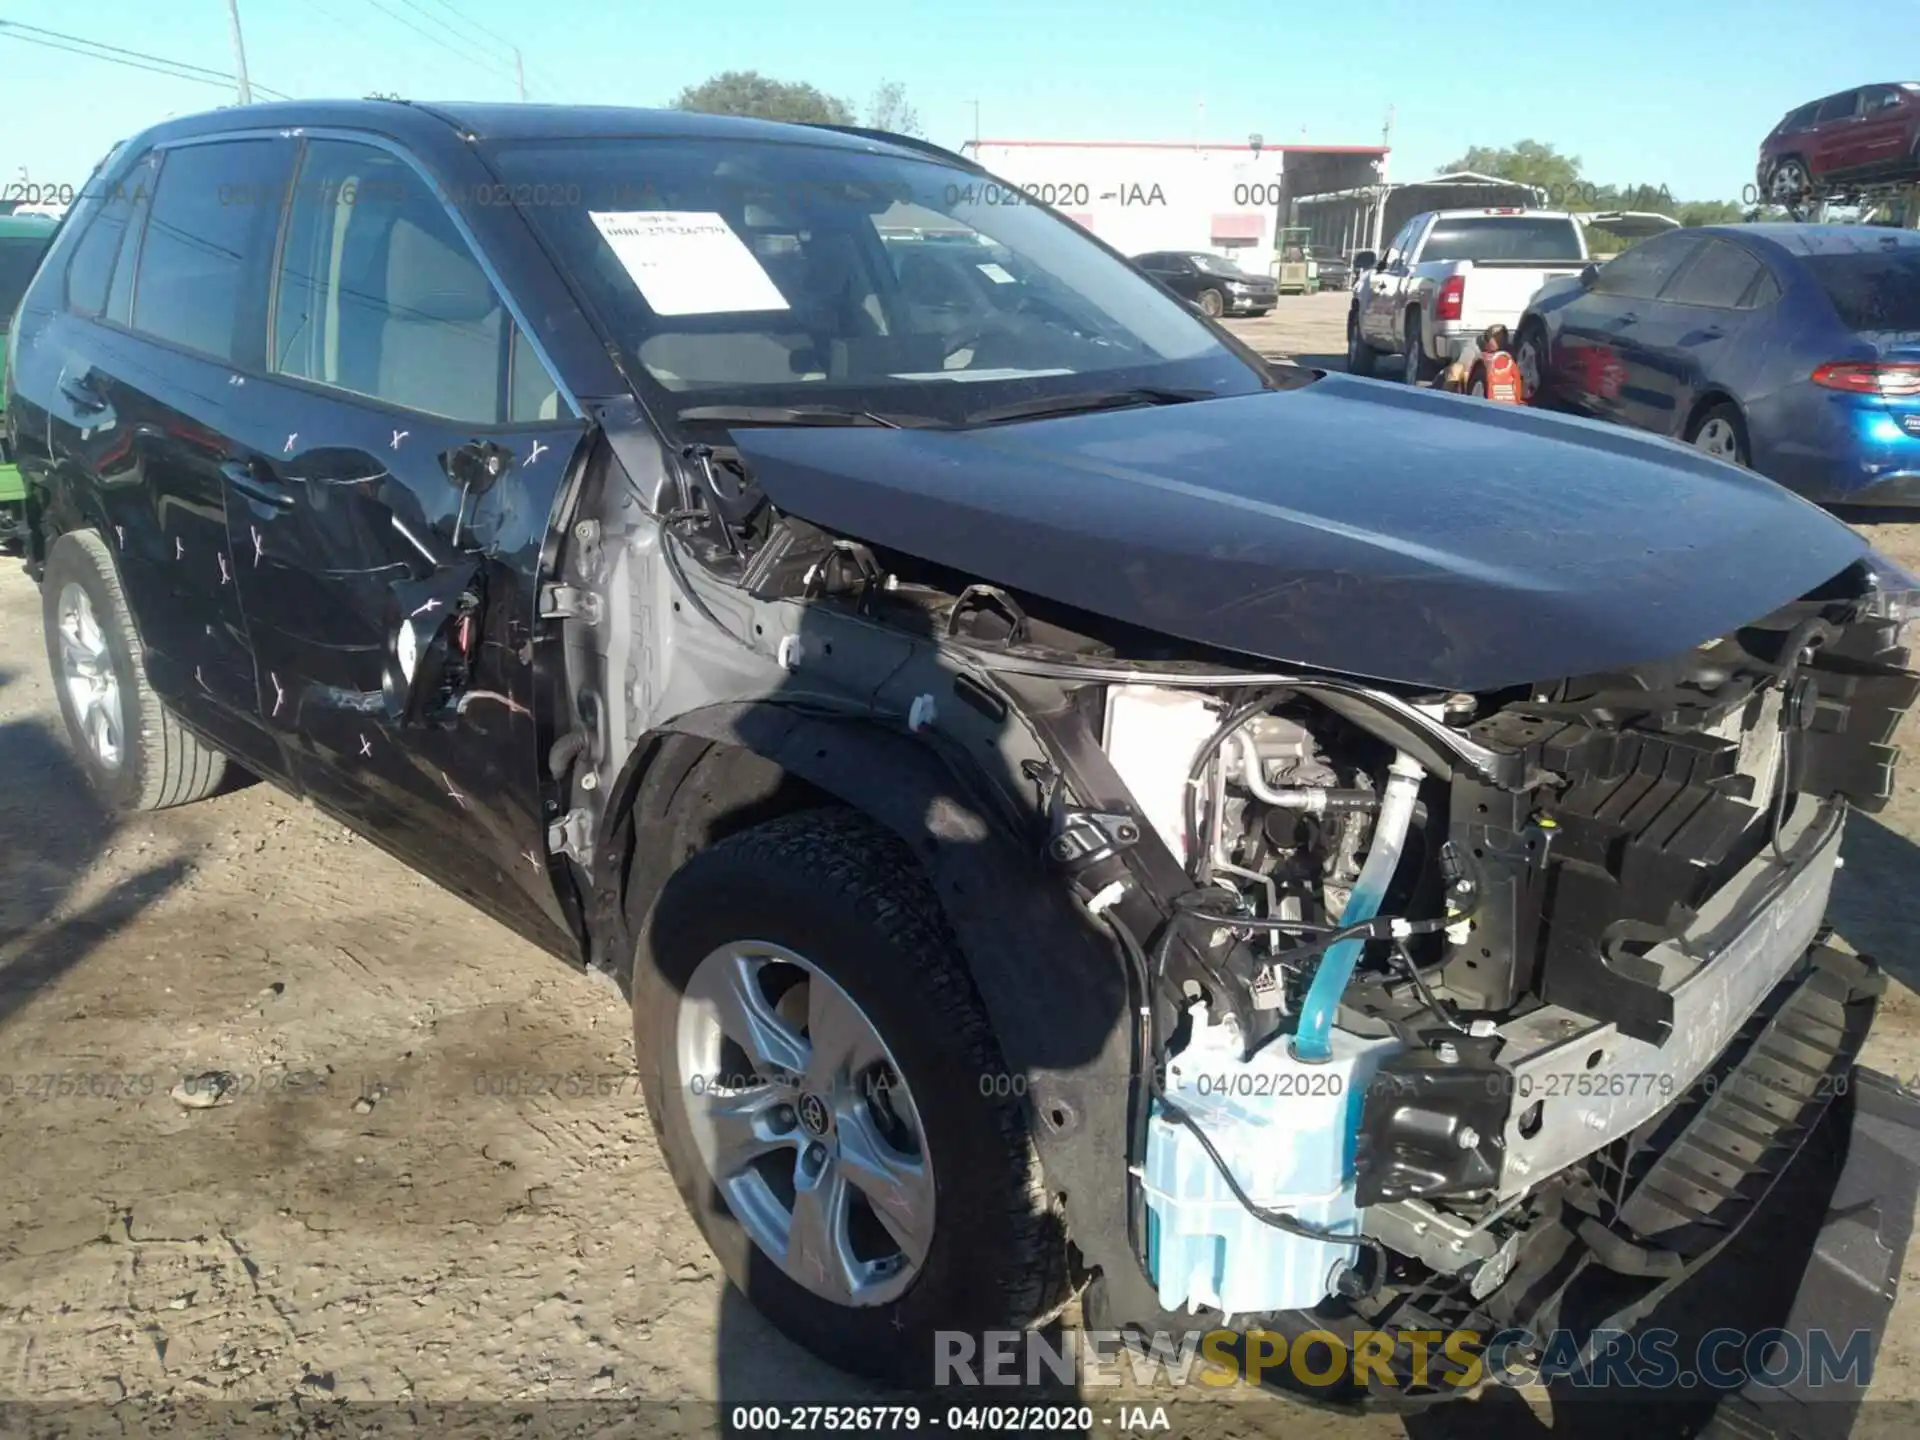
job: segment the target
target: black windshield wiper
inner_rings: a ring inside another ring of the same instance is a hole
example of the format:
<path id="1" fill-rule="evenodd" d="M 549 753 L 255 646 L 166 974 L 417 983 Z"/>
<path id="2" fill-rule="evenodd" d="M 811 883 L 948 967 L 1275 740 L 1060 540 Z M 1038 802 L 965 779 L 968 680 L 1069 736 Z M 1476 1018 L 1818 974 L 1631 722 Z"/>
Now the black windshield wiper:
<path id="1" fill-rule="evenodd" d="M 1177 404 L 1216 398 L 1215 392 L 1204 390 L 1137 387 L 1044 397 L 987 408 L 967 415 L 964 422 L 969 426 L 988 425 L 1010 421 L 1136 406 Z"/>
<path id="2" fill-rule="evenodd" d="M 711 422 L 742 425 L 907 428 L 944 428 L 944 423 L 930 417 L 882 414 L 869 411 L 827 407 L 756 406 L 746 405 L 708 405 L 688 407 L 677 412 L 676 417 L 681 422 Z"/>

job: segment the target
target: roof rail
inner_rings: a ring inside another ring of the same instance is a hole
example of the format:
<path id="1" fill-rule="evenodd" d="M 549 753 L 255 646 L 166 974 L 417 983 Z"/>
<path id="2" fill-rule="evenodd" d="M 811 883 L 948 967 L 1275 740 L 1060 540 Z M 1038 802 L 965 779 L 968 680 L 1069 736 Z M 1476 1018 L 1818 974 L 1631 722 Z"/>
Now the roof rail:
<path id="1" fill-rule="evenodd" d="M 894 145 L 926 154 L 980 173 L 987 173 L 978 162 L 959 153 L 920 138 L 874 128 L 821 122 L 801 122 L 807 126 Z"/>

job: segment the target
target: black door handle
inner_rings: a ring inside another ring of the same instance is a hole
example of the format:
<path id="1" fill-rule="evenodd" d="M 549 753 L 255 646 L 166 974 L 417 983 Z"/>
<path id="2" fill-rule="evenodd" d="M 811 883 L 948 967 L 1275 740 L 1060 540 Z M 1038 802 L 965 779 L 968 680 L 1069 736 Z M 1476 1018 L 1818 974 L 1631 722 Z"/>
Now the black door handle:
<path id="1" fill-rule="evenodd" d="M 262 478 L 251 464 L 239 461 L 227 461 L 220 466 L 221 473 L 229 484 L 255 502 L 277 509 L 289 509 L 296 503 L 293 493 L 275 482 Z"/>
<path id="2" fill-rule="evenodd" d="M 108 408 L 106 399 L 97 391 L 89 380 L 76 376 L 63 376 L 58 385 L 63 396 L 82 412 L 97 413 Z"/>

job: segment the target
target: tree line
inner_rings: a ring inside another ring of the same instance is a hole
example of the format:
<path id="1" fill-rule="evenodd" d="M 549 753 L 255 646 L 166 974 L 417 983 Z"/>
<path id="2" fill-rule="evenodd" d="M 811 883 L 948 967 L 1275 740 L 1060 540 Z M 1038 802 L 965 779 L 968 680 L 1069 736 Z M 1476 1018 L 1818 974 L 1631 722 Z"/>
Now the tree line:
<path id="1" fill-rule="evenodd" d="M 1443 168 L 1443 172 L 1468 171 L 1538 187 L 1546 192 L 1548 206 L 1579 211 L 1637 211 L 1664 214 L 1687 226 L 1739 223 L 1785 217 L 1785 212 L 1771 207 L 1756 207 L 1725 200 L 1679 200 L 1672 196 L 1665 185 L 1596 183 L 1585 178 L 1580 157 L 1561 153 L 1552 144 L 1525 138 L 1507 147 L 1475 146 Z M 1598 227 L 1592 227 L 1590 233 L 1595 251 L 1624 249 L 1628 243 Z"/>
<path id="2" fill-rule="evenodd" d="M 672 108 L 714 114 L 748 117 L 793 123 L 849 125 L 863 123 L 870 128 L 924 138 L 917 113 L 900 82 L 884 80 L 875 88 L 866 106 L 864 122 L 857 121 L 853 104 L 810 84 L 776 80 L 754 71 L 725 71 L 697 85 L 685 87 L 672 103 Z"/>

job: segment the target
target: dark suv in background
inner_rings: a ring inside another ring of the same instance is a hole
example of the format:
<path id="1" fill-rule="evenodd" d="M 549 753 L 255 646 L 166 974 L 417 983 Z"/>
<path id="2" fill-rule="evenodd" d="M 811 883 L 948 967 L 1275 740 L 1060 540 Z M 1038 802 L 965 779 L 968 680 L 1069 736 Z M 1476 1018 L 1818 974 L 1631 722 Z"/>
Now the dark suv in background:
<path id="1" fill-rule="evenodd" d="M 1862 86 L 1800 106 L 1783 118 L 1762 144 L 1755 180 L 1762 199 L 1783 204 L 1817 196 L 1832 198 L 1857 185 L 1920 180 L 1920 82 L 1892 82 Z"/>

